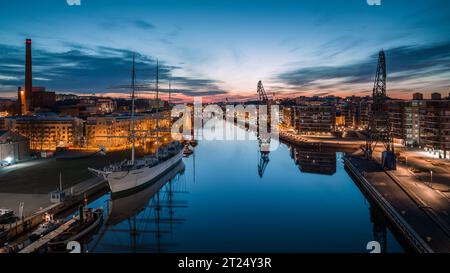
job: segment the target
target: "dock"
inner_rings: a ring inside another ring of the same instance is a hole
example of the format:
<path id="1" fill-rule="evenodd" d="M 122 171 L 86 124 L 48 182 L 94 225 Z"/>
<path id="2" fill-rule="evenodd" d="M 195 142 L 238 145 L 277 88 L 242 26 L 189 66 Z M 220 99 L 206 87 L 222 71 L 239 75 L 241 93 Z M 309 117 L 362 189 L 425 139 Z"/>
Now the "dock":
<path id="1" fill-rule="evenodd" d="M 32 253 L 36 252 L 43 247 L 49 242 L 53 239 L 60 235 L 62 233 L 69 229 L 72 224 L 76 222 L 79 218 L 79 216 L 77 216 L 68 221 L 52 232 L 41 238 L 33 243 L 29 245 L 19 252 L 20 253 Z"/>
<path id="2" fill-rule="evenodd" d="M 408 245 L 418 253 L 450 253 L 450 239 L 447 224 L 438 216 L 441 212 L 428 205 L 409 189 L 390 171 L 384 171 L 376 161 L 366 159 L 359 156 L 348 156 L 344 158 L 345 167 L 356 183 L 363 191 L 368 199 L 380 208 L 388 220 Z"/>
<path id="3" fill-rule="evenodd" d="M 11 224 L 0 226 L 4 230 L 0 235 L 0 244 L 13 241 L 22 235 L 32 231 L 34 229 L 43 221 L 43 217 L 46 213 L 54 215 L 57 215 L 70 209 L 75 207 L 82 202 L 84 198 L 92 196 L 107 188 L 106 182 L 102 179 L 94 177 L 80 183 L 69 189 L 65 190 L 67 196 L 69 196 L 64 202 L 56 203 L 36 212 L 32 215 L 23 219 L 20 219 L 16 222 Z"/>

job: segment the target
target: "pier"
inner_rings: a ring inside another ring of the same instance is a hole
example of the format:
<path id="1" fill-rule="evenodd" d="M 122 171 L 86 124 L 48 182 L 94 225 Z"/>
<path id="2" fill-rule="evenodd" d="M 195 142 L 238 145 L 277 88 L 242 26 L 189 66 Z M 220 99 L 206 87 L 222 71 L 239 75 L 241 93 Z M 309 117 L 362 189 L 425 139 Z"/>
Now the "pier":
<path id="1" fill-rule="evenodd" d="M 79 216 L 77 216 L 68 221 L 52 232 L 43 237 L 26 247 L 18 253 L 32 253 L 36 252 L 41 248 L 44 246 L 54 238 L 55 238 L 70 228 L 71 225 L 76 222 L 79 218 Z"/>
<path id="2" fill-rule="evenodd" d="M 399 178 L 398 171 L 384 171 L 376 161 L 366 159 L 356 156 L 348 156 L 344 159 L 346 171 L 354 178 L 354 180 L 363 191 L 367 197 L 381 209 L 392 225 L 409 245 L 413 249 L 419 253 L 446 253 L 450 252 L 450 242 L 447 210 L 449 201 L 442 195 L 431 189 L 427 190 L 421 189 L 424 194 L 428 195 L 427 201 L 417 193 L 417 188 L 413 188 L 405 183 L 415 183 L 405 181 L 405 179 Z M 432 203 L 428 200 L 434 200 Z"/>
<path id="3" fill-rule="evenodd" d="M 14 223 L 1 226 L 0 227 L 4 230 L 0 237 L 0 243 L 11 242 L 23 235 L 31 231 L 39 225 L 43 221 L 43 217 L 46 213 L 54 215 L 57 215 L 77 206 L 86 197 L 88 198 L 106 189 L 106 184 L 104 180 L 94 177 L 78 184 L 65 191 L 67 198 L 62 202 L 51 205 L 29 216 L 19 220 Z"/>

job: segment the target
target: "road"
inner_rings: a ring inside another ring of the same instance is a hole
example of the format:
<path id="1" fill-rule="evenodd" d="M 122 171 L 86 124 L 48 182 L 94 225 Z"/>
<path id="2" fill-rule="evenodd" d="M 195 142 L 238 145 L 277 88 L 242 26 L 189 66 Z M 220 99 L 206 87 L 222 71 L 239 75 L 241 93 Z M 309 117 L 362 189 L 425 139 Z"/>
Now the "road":
<path id="1" fill-rule="evenodd" d="M 426 152 L 418 150 L 402 150 L 401 153 L 406 159 L 406 163 L 400 165 L 410 168 L 412 167 L 418 170 L 422 171 L 414 174 L 418 180 L 424 183 L 431 183 L 433 188 L 439 190 L 450 198 L 450 160 L 439 159 L 431 158 Z M 433 171 L 432 177 L 430 171 Z"/>

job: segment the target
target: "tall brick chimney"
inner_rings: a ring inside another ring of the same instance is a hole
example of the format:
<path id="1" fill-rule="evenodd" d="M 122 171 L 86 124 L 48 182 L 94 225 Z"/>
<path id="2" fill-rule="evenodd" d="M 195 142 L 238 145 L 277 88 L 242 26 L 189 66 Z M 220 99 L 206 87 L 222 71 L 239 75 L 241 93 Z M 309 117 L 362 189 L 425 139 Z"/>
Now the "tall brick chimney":
<path id="1" fill-rule="evenodd" d="M 30 39 L 26 39 L 26 54 L 25 75 L 25 103 L 24 103 L 26 110 L 25 108 L 23 112 L 27 113 L 31 110 L 32 100 L 32 40 Z"/>

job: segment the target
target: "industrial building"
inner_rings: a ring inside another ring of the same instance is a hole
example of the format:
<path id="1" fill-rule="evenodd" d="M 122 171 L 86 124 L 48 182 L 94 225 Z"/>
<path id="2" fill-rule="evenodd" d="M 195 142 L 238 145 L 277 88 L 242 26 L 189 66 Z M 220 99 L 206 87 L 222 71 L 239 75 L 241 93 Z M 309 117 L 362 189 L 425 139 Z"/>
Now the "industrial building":
<path id="1" fill-rule="evenodd" d="M 36 111 L 40 111 L 44 110 L 47 111 L 52 110 L 55 105 L 56 100 L 56 96 L 54 92 L 49 92 L 45 90 L 45 87 L 33 87 L 32 80 L 32 39 L 26 39 L 25 74 L 25 87 L 18 87 L 17 103 L 18 111 L 19 115 L 28 115 Z"/>
<path id="2" fill-rule="evenodd" d="M 30 155 L 28 139 L 18 134 L 11 131 L 0 130 L 0 161 L 13 162 L 21 161 L 28 159 Z"/>

